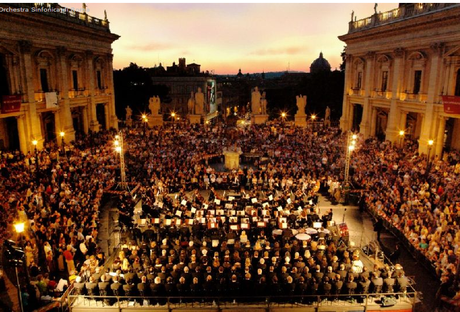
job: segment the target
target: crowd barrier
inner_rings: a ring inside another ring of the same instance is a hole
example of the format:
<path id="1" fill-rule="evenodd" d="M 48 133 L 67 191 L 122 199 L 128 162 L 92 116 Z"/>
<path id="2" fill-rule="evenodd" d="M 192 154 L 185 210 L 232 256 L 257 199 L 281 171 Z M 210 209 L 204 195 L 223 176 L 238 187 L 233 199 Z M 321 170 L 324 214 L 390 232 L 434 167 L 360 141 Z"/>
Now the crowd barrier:
<path id="1" fill-rule="evenodd" d="M 301 311 L 377 311 L 381 309 L 389 309 L 393 311 L 412 311 L 418 299 L 416 290 L 405 293 L 354 294 L 349 295 L 345 294 L 327 296 L 323 295 L 264 296 L 230 297 L 215 296 L 203 297 L 181 297 L 177 296 L 173 297 L 119 296 L 95 296 L 73 295 L 68 296 L 70 311 L 74 312 L 93 311 L 116 311 L 120 312 L 135 311 L 221 311 L 280 311 L 287 310 L 292 311 L 297 309 Z"/>

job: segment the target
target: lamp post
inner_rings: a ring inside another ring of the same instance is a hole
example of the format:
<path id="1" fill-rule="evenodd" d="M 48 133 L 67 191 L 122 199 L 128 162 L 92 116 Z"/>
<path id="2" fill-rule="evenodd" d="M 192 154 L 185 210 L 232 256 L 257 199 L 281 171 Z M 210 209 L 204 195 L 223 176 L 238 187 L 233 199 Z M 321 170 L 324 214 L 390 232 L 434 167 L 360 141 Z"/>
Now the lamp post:
<path id="1" fill-rule="evenodd" d="M 142 115 L 143 125 L 144 123 L 143 130 L 143 136 L 145 136 L 146 132 L 146 125 L 148 121 L 146 114 L 144 114 Z"/>
<path id="2" fill-rule="evenodd" d="M 120 185 L 122 189 L 126 189 L 127 188 L 125 170 L 124 154 L 123 147 L 123 136 L 121 132 L 121 130 L 118 136 L 116 134 L 114 143 L 115 147 L 115 151 L 119 153 L 120 157 L 120 178 L 121 180 Z"/>
<path id="3" fill-rule="evenodd" d="M 37 148 L 38 141 L 34 139 L 32 142 L 32 143 L 34 146 L 35 158 L 36 176 L 37 184 L 39 180 L 39 159 L 38 155 Z"/>
<path id="4" fill-rule="evenodd" d="M 175 123 L 176 112 L 175 114 L 174 110 L 171 114 L 171 117 L 173 121 L 173 125 L 172 125 L 174 129 Z"/>
<path id="5" fill-rule="evenodd" d="M 355 134 L 349 134 L 347 140 L 346 156 L 345 167 L 345 173 L 344 180 L 345 184 L 348 182 L 349 178 L 349 171 L 350 165 L 351 155 L 354 150 L 356 145 L 357 135 Z"/>
<path id="6" fill-rule="evenodd" d="M 286 120 L 287 113 L 283 111 L 281 114 L 282 120 L 282 124 L 284 128 L 285 122 L 285 118 Z"/>
<path id="7" fill-rule="evenodd" d="M 62 131 L 60 133 L 61 140 L 61 144 L 63 156 L 66 156 L 65 149 L 65 143 L 64 139 L 65 133 L 66 132 Z"/>
<path id="8" fill-rule="evenodd" d="M 20 307 L 20 311 L 22 312 L 24 311 L 21 290 L 20 282 L 17 267 L 24 264 L 23 257 L 24 259 L 24 251 L 22 250 L 21 235 L 24 231 L 24 227 L 25 227 L 24 223 L 20 222 L 14 224 L 15 231 L 17 231 L 20 248 L 13 246 L 8 247 L 12 249 L 13 249 L 13 258 L 11 263 L 12 263 L 15 268 L 16 280 L 17 284 L 19 301 Z"/>
<path id="9" fill-rule="evenodd" d="M 434 142 L 435 141 L 431 139 L 429 140 L 428 141 L 428 149 L 427 160 L 427 164 L 425 176 L 428 177 L 429 171 L 430 171 L 431 163 L 431 159 L 430 161 L 431 155 L 431 150 Z"/>
<path id="10" fill-rule="evenodd" d="M 316 119 L 316 115 L 314 114 L 312 114 L 311 117 L 312 130 L 314 130 L 315 126 L 314 128 L 314 125 Z"/>
<path id="11" fill-rule="evenodd" d="M 400 144 L 399 144 L 401 149 L 403 148 L 403 144 L 405 133 L 405 131 L 404 130 L 400 130 L 399 132 Z"/>

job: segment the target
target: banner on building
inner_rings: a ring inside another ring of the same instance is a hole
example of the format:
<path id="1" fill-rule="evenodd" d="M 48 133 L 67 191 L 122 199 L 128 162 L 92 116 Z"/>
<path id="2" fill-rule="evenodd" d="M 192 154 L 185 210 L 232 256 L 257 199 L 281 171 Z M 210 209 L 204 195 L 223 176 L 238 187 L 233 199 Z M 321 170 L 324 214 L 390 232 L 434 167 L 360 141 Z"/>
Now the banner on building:
<path id="1" fill-rule="evenodd" d="M 442 99 L 444 107 L 444 112 L 450 114 L 460 114 L 460 96 L 442 96 Z"/>
<path id="2" fill-rule="evenodd" d="M 57 93 L 55 92 L 46 92 L 45 95 L 46 107 L 47 109 L 52 108 L 57 108 L 58 106 L 58 102 Z"/>
<path id="3" fill-rule="evenodd" d="M 12 113 L 19 112 L 21 107 L 22 99 L 21 95 L 3 95 L 2 98 L 1 112 L 4 114 L 8 113 Z"/>

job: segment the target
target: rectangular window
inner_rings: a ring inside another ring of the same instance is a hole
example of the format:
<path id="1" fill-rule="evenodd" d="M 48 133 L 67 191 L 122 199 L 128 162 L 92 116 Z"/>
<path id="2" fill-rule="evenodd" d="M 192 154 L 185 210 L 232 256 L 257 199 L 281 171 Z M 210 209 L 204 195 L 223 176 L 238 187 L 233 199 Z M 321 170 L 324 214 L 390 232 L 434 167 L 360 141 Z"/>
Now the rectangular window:
<path id="1" fill-rule="evenodd" d="M 101 75 L 101 71 L 98 70 L 97 73 L 97 83 L 98 89 L 102 89 L 102 84 Z"/>
<path id="2" fill-rule="evenodd" d="M 422 71 L 420 70 L 416 70 L 414 73 L 414 81 L 413 90 L 413 94 L 418 94 L 420 91 L 421 83 Z"/>
<path id="3" fill-rule="evenodd" d="M 382 73 L 381 90 L 383 92 L 385 92 L 387 90 L 388 76 L 388 71 L 383 71 Z"/>
<path id="4" fill-rule="evenodd" d="M 358 72 L 357 80 L 357 84 L 356 86 L 359 91 L 361 89 L 362 79 L 362 72 Z"/>
<path id="5" fill-rule="evenodd" d="M 48 77 L 47 73 L 47 69 L 40 68 L 40 72 L 41 90 L 44 92 L 49 92 Z"/>
<path id="6" fill-rule="evenodd" d="M 78 72 L 77 70 L 73 70 L 72 72 L 73 82 L 73 88 L 74 90 L 78 90 L 79 89 L 78 86 Z"/>

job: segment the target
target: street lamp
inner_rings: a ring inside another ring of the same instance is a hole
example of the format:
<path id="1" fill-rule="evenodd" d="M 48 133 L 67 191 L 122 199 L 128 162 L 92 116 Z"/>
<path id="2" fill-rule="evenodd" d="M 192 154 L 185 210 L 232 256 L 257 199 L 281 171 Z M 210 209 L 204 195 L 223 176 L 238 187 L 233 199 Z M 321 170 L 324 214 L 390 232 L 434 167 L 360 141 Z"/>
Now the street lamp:
<path id="1" fill-rule="evenodd" d="M 431 139 L 429 140 L 428 141 L 428 150 L 427 161 L 426 174 L 425 172 L 426 178 L 428 175 L 430 170 L 431 164 L 431 159 L 430 161 L 431 155 L 431 150 L 434 142 L 435 141 Z"/>
<path id="2" fill-rule="evenodd" d="M 61 143 L 62 151 L 63 155 L 65 155 L 65 144 L 64 140 L 65 132 L 63 131 L 60 132 L 61 139 Z"/>
<path id="3" fill-rule="evenodd" d="M 284 112 L 281 112 L 282 124 L 284 127 L 286 116 L 287 118 L 287 113 L 283 111 Z"/>
<path id="4" fill-rule="evenodd" d="M 402 150 L 404 137 L 405 136 L 405 132 L 404 130 L 400 130 L 399 132 L 400 142 L 400 147 Z"/>
<path id="5" fill-rule="evenodd" d="M 345 175 L 344 179 L 345 185 L 348 181 L 349 177 L 349 172 L 351 156 L 352 152 L 354 151 L 356 147 L 357 139 L 358 138 L 356 134 L 349 134 L 347 140 L 346 158 L 345 161 Z"/>
<path id="6" fill-rule="evenodd" d="M 312 130 L 314 130 L 315 127 L 314 126 L 315 121 L 317 116 L 314 114 L 312 114 L 311 117 Z"/>
<path id="7" fill-rule="evenodd" d="M 24 258 L 25 254 L 22 248 L 22 244 L 20 243 L 20 246 L 16 246 L 13 244 L 6 244 L 8 250 L 9 260 L 11 264 L 15 267 L 16 280 L 17 284 L 19 301 L 20 305 L 20 311 L 22 312 L 24 311 L 21 290 L 20 282 L 17 267 L 24 265 Z M 24 231 L 25 225 L 22 221 L 14 224 L 14 228 L 18 235 L 18 241 L 20 242 L 20 236 Z"/>
<path id="8" fill-rule="evenodd" d="M 142 114 L 142 118 L 144 125 L 143 130 L 143 134 L 145 137 L 146 129 L 146 125 L 148 121 L 146 114 Z"/>
<path id="9" fill-rule="evenodd" d="M 171 117 L 173 121 L 173 127 L 174 129 L 175 121 L 176 113 L 174 111 L 171 113 Z"/>
<path id="10" fill-rule="evenodd" d="M 123 136 L 121 132 L 120 131 L 120 135 L 116 135 L 114 143 L 115 149 L 116 152 L 119 153 L 120 157 L 120 177 L 121 181 L 120 184 L 122 189 L 126 189 L 127 188 L 125 170 L 124 154 L 123 147 Z"/>
<path id="11" fill-rule="evenodd" d="M 37 147 L 38 142 L 35 138 L 32 142 L 32 143 L 34 146 L 35 157 L 36 173 L 36 179 L 38 184 L 39 178 L 39 172 L 38 174 L 39 168 L 39 160 L 38 156 Z"/>

